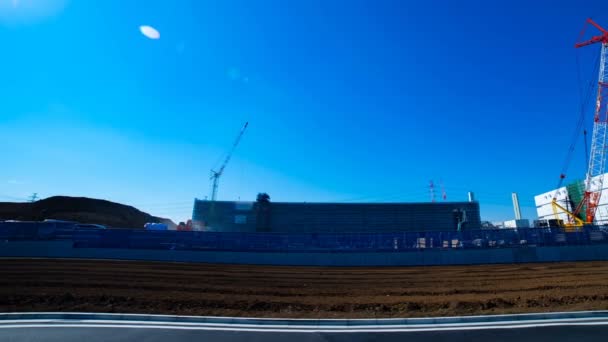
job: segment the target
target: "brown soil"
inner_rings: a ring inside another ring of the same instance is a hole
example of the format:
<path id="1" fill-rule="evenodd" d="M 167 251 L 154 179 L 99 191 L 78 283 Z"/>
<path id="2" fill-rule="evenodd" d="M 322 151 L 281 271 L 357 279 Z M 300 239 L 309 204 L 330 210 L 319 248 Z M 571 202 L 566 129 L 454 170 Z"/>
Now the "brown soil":
<path id="1" fill-rule="evenodd" d="M 5 259 L 0 261 L 0 311 L 64 311 L 148 313 L 192 315 L 330 318 L 437 316 L 608 309 L 608 262 L 588 262 L 541 264 L 432 267 L 350 268 L 280 267 L 87 260 Z"/>

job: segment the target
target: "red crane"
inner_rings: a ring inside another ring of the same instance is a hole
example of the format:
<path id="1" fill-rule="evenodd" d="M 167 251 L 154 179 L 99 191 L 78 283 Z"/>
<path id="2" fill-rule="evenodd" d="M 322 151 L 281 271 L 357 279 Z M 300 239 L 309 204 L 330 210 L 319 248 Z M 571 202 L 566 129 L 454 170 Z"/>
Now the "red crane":
<path id="1" fill-rule="evenodd" d="M 592 25 L 598 29 L 602 34 L 597 36 L 593 36 L 592 38 L 586 41 L 578 43 L 575 44 L 575 48 L 578 48 L 590 45 L 595 43 L 599 43 L 608 44 L 608 31 L 595 22 L 590 18 L 588 18 L 587 23 Z M 585 29 L 584 28 L 582 34 L 580 35 L 584 34 Z"/>
<path id="2" fill-rule="evenodd" d="M 608 94 L 608 68 L 605 66 L 608 61 L 608 31 L 603 28 L 591 19 L 586 22 L 597 28 L 601 33 L 601 35 L 594 36 L 589 40 L 575 44 L 575 49 L 597 43 L 601 43 L 600 61 L 599 70 L 597 95 L 593 130 L 591 144 L 591 150 L 585 183 L 585 189 L 583 202 L 586 208 L 586 223 L 593 223 L 603 187 L 603 175 L 605 171 L 607 140 L 608 108 L 605 101 Z M 592 184 L 592 177 L 599 177 L 595 185 Z"/>
<path id="3" fill-rule="evenodd" d="M 591 141 L 591 148 L 586 176 L 584 186 L 585 186 L 583 199 L 577 205 L 574 211 L 570 212 L 558 204 L 556 198 L 553 199 L 553 206 L 556 213 L 558 208 L 568 214 L 575 222 L 568 224 L 572 226 L 580 226 L 594 223 L 596 211 L 599 203 L 603 187 L 603 174 L 605 173 L 606 155 L 608 132 L 608 108 L 607 104 L 608 92 L 608 30 L 605 29 L 591 19 L 587 19 L 587 24 L 590 24 L 599 30 L 601 34 L 592 37 L 591 39 L 574 44 L 576 49 L 598 43 L 601 43 L 600 59 L 597 94 L 593 125 L 593 131 Z M 581 220 L 581 212 L 585 207 L 585 221 Z M 562 180 L 566 176 L 562 174 L 560 177 Z M 580 35 L 584 35 L 585 28 Z"/>

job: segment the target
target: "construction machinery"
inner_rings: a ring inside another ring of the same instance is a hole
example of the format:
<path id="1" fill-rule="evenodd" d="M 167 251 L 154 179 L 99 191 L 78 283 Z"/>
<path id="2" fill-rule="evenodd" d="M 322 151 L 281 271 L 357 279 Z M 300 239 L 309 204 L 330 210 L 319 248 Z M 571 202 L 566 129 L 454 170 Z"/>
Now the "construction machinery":
<path id="1" fill-rule="evenodd" d="M 219 181 L 220 178 L 223 173 L 225 168 L 230 160 L 233 154 L 248 126 L 248 122 L 246 122 L 240 131 L 221 165 L 217 170 L 217 171 L 212 169 L 210 179 L 212 182 L 211 196 L 210 197 L 211 201 L 215 201 L 217 196 Z"/>
<path id="2" fill-rule="evenodd" d="M 568 221 L 562 223 L 566 230 L 576 230 L 585 225 L 593 225 L 603 188 L 603 175 L 605 171 L 608 125 L 608 79 L 608 31 L 596 23 L 592 19 L 588 19 L 585 27 L 581 33 L 581 38 L 584 34 L 586 26 L 590 24 L 600 31 L 599 35 L 593 36 L 591 39 L 574 44 L 576 49 L 601 42 L 601 49 L 599 59 L 599 73 L 597 87 L 597 95 L 594 116 L 591 143 L 591 150 L 589 156 L 582 200 L 574 206 L 574 210 L 569 210 L 557 202 L 557 191 L 552 201 L 552 205 L 555 216 L 559 219 L 559 212 L 567 213 Z M 560 176 L 559 190 L 565 176 L 563 172 Z"/>

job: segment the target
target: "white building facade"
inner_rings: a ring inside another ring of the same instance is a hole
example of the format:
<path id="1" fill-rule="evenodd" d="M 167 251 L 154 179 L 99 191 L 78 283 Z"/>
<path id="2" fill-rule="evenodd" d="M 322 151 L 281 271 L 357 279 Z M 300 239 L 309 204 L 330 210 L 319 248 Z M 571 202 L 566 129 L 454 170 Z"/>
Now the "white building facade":
<path id="1" fill-rule="evenodd" d="M 582 196 L 584 189 L 584 182 L 578 182 L 578 184 L 573 184 L 566 186 L 537 195 L 534 197 L 538 219 L 541 220 L 549 220 L 558 219 L 568 223 L 568 215 L 562 211 L 558 209 L 558 216 L 555 215 L 552 206 L 552 201 L 555 196 L 557 203 L 570 211 L 574 211 L 575 207 Z M 595 214 L 595 223 L 599 225 L 608 224 L 608 174 L 602 175 L 591 178 L 591 190 L 594 191 L 599 188 L 601 183 L 602 190 L 598 207 Z"/>

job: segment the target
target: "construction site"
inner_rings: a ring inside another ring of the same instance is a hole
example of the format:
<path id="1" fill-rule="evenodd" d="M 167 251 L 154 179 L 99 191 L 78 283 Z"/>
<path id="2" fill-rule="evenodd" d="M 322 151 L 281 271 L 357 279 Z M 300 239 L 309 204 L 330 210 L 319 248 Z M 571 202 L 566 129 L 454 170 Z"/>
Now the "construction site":
<path id="1" fill-rule="evenodd" d="M 203 200 L 195 199 L 192 214 L 193 229 L 201 231 L 252 232 L 328 232 L 445 231 L 482 228 L 479 205 L 474 199 L 473 193 L 469 192 L 469 202 L 435 202 L 435 185 L 430 181 L 431 203 L 271 203 L 267 194 L 265 200 L 253 202 L 242 201 L 234 202 L 217 200 L 219 181 L 250 123 L 245 123 L 221 165 L 216 169 L 211 170 L 211 195 Z M 600 43 L 601 48 L 593 68 L 593 74 L 597 75 L 597 81 L 591 82 L 585 92 L 575 130 L 555 189 L 533 196 L 538 218 L 531 222 L 521 217 L 517 194 L 513 194 L 515 219 L 500 224 L 505 228 L 563 228 L 567 231 L 579 231 L 584 227 L 608 225 L 608 196 L 601 196 L 607 187 L 603 182 L 605 173 L 608 127 L 608 51 L 608 31 L 589 18 L 574 48 L 581 48 Z M 586 172 L 564 186 L 577 141 L 582 137 L 585 145 Z M 590 139 L 590 148 L 584 123 L 591 105 L 594 104 L 592 133 Z M 588 26 L 600 33 L 586 40 L 582 40 Z M 441 196 L 445 201 L 445 193 L 442 183 Z"/>
<path id="2" fill-rule="evenodd" d="M 607 149 L 608 117 L 608 31 L 589 18 L 586 24 L 596 29 L 600 33 L 590 39 L 576 43 L 575 48 L 581 48 L 600 43 L 601 47 L 598 58 L 599 63 L 594 66 L 598 76 L 596 82 L 592 82 L 586 92 L 585 97 L 581 99 L 581 109 L 571 144 L 556 189 L 535 196 L 535 203 L 539 220 L 546 221 L 548 226 L 554 226 L 563 227 L 570 231 L 579 229 L 586 225 L 604 225 L 608 223 L 608 196 L 602 194 L 605 190 L 604 181 Z M 575 180 L 566 186 L 563 186 L 574 150 L 575 141 L 583 135 L 586 154 L 588 150 L 587 131 L 584 126 L 586 112 L 589 104 L 594 104 L 593 117 L 593 124 L 589 154 L 585 156 L 588 164 L 584 180 Z M 581 32 L 582 37 L 587 27 L 586 25 Z"/>
<path id="3" fill-rule="evenodd" d="M 518 197 L 512 194 L 516 218 L 501 228 L 482 226 L 481 206 L 471 191 L 466 202 L 435 201 L 431 183 L 431 202 L 419 203 L 343 203 L 273 202 L 268 194 L 260 193 L 255 201 L 219 201 L 220 180 L 250 124 L 245 123 L 219 166 L 210 172 L 211 193 L 206 199 L 194 199 L 191 221 L 177 225 L 169 220 L 106 201 L 60 198 L 20 206 L 8 204 L 0 212 L 5 221 L 0 223 L 0 311 L 64 311 L 153 313 L 192 315 L 319 318 L 440 316 L 608 309 L 608 229 L 608 195 L 604 184 L 608 131 L 608 31 L 590 19 L 586 23 L 599 34 L 577 43 L 576 48 L 601 44 L 596 71 L 599 77 L 589 92 L 593 109 L 593 124 L 587 156 L 588 166 L 584 175 L 567 176 L 569 155 L 555 188 L 534 197 L 538 218 L 532 225 L 521 216 Z M 588 111 L 583 105 L 574 138 L 587 137 L 583 122 Z"/>

